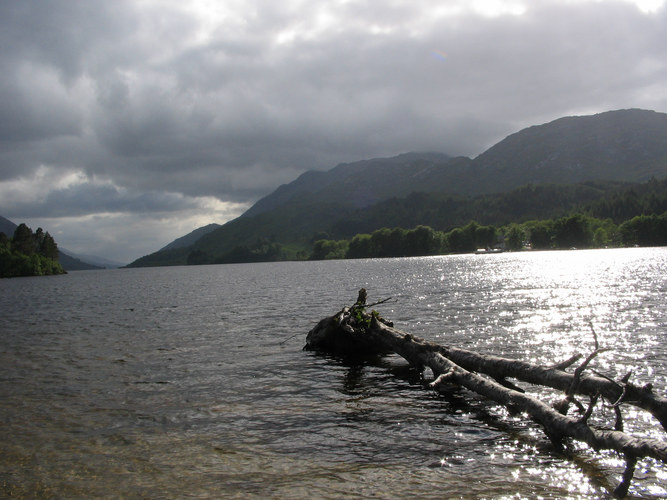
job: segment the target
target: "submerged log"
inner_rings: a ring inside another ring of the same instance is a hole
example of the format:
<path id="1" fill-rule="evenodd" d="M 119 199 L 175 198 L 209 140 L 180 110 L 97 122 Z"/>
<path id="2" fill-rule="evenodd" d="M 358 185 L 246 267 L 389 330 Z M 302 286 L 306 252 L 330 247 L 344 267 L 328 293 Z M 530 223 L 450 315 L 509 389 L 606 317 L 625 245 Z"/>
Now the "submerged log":
<path id="1" fill-rule="evenodd" d="M 322 351 L 338 355 L 358 357 L 392 352 L 401 356 L 420 371 L 428 366 L 436 378 L 430 385 L 435 389 L 453 383 L 499 403 L 514 411 L 524 412 L 543 427 L 545 433 L 556 446 L 560 446 L 565 438 L 570 438 L 585 443 L 595 450 L 613 450 L 624 455 L 627 464 L 622 483 L 613 493 L 622 498 L 627 493 L 637 459 L 648 457 L 667 463 L 667 441 L 634 437 L 623 432 L 620 404 L 629 404 L 649 411 L 667 431 L 667 399 L 654 394 L 651 385 L 639 386 L 630 383 L 627 376 L 619 381 L 600 375 L 589 375 L 583 373 L 599 349 L 592 355 L 572 373 L 564 371 L 574 364 L 580 356 L 550 367 L 495 356 L 479 354 L 473 351 L 431 343 L 396 329 L 376 312 L 368 313 L 365 308 L 385 302 L 366 305 L 366 293 L 363 288 L 354 306 L 344 308 L 333 316 L 322 320 L 307 335 L 305 349 Z M 511 378 L 521 382 L 550 387 L 565 392 L 565 399 L 555 407 L 527 394 L 506 378 Z M 614 430 L 594 428 L 588 421 L 600 396 L 610 402 L 614 408 L 617 419 Z M 586 395 L 592 398 L 588 408 L 578 417 L 567 415 L 570 402 L 576 402 L 576 395 Z"/>
<path id="2" fill-rule="evenodd" d="M 420 344 L 423 349 L 437 351 L 445 357 L 465 369 L 486 374 L 497 380 L 512 378 L 532 384 L 545 386 L 564 391 L 570 390 L 575 382 L 575 374 L 564 371 L 560 366 L 549 367 L 527 362 L 490 355 L 484 355 L 469 350 L 448 346 L 442 346 L 424 341 L 412 336 L 412 340 Z M 574 388 L 574 393 L 592 397 L 599 395 L 615 404 L 626 403 L 643 409 L 651 413 L 667 431 L 667 398 L 655 395 L 650 384 L 638 386 L 627 381 L 617 381 L 599 376 L 582 374 Z M 381 325 L 376 329 L 382 329 Z"/>

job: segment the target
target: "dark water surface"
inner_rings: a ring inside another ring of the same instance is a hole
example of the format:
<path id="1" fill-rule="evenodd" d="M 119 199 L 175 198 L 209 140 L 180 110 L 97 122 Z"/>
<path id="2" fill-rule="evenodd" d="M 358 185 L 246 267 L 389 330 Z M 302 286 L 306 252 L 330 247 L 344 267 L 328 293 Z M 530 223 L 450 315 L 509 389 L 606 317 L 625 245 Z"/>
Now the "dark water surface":
<path id="1" fill-rule="evenodd" d="M 536 427 L 462 390 L 443 397 L 430 392 L 399 357 L 387 357 L 375 366 L 347 366 L 336 360 L 302 351 L 307 331 L 320 319 L 355 301 L 358 288 L 367 287 L 370 302 L 392 296 L 396 301 L 377 308 L 399 328 L 439 342 L 550 364 L 593 348 L 593 327 L 602 345 L 611 349 L 596 360 L 594 368 L 616 378 L 632 368 L 636 384 L 651 381 L 663 396 L 667 385 L 667 248 L 453 256 L 428 258 L 260 264 L 74 272 L 66 276 L 0 280 L 0 495 L 33 498 L 404 498 L 606 498 L 621 476 L 623 464 L 614 454 L 597 455 L 576 446 L 564 455 L 556 453 Z M 638 497 L 667 497 L 667 467 L 645 459 L 639 465 L 631 493 Z M 658 424 L 647 414 L 627 409 L 625 427 L 641 435 L 666 439 Z"/>

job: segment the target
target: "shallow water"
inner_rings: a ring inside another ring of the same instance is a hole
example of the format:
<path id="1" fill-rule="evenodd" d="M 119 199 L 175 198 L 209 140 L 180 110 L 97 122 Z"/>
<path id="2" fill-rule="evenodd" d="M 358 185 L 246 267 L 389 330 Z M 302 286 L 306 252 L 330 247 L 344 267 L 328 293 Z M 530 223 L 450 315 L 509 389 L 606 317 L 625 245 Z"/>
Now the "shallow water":
<path id="1" fill-rule="evenodd" d="M 302 351 L 306 333 L 320 319 L 355 301 L 358 288 L 367 287 L 371 301 L 392 297 L 392 301 L 376 307 L 399 328 L 439 342 L 548 364 L 594 348 L 593 329 L 601 345 L 611 349 L 595 360 L 595 369 L 617 378 L 632 368 L 635 383 L 650 381 L 663 396 L 667 387 L 667 305 L 667 248 L 430 257 L 426 258 L 260 264 L 74 272 L 66 276 L 0 280 L 0 418 L 1 426 L 0 493 L 5 496 L 78 498 L 101 497 L 158 498 L 206 497 L 245 498 L 391 498 L 411 496 L 426 498 L 605 498 L 618 481 L 624 465 L 613 453 L 600 456 L 575 448 L 562 456 L 554 451 L 537 427 L 462 390 L 443 396 L 430 392 L 402 360 L 391 355 L 375 365 L 349 366 L 335 359 Z M 667 497 L 667 467 L 648 460 L 641 461 L 630 493 L 639 497 Z M 642 435 L 666 439 L 658 423 L 642 412 L 626 410 L 626 427 Z"/>

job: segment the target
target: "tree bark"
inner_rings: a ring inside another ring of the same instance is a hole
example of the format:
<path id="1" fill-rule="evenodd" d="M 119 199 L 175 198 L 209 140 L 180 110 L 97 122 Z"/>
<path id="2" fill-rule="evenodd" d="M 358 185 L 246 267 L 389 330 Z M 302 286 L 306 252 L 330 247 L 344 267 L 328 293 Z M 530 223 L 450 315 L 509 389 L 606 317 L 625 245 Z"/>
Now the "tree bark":
<path id="1" fill-rule="evenodd" d="M 547 435 L 553 440 L 569 437 L 586 443 L 595 450 L 608 449 L 631 455 L 637 458 L 650 457 L 667 463 L 667 443 L 658 440 L 634 438 L 620 431 L 594 429 L 581 419 L 563 415 L 552 407 L 533 397 L 506 387 L 496 382 L 483 377 L 464 368 L 439 352 L 426 342 L 375 321 L 373 321 L 367 334 L 377 342 L 383 344 L 412 364 L 419 367 L 427 366 L 438 376 L 432 384 L 436 388 L 444 382 L 452 382 L 497 402 L 511 409 L 528 413 L 532 419 L 543 426 Z"/>
<path id="2" fill-rule="evenodd" d="M 417 342 L 425 349 L 430 349 L 438 352 L 451 361 L 468 370 L 486 374 L 496 379 L 512 378 L 529 383 L 554 388 L 565 392 L 572 386 L 575 375 L 567 372 L 560 368 L 548 367 L 527 362 L 490 355 L 484 355 L 469 350 L 448 346 L 442 346 L 424 341 L 412 336 L 413 341 Z M 592 375 L 582 374 L 576 388 L 575 393 L 592 397 L 598 394 L 613 403 L 626 403 L 643 409 L 651 413 L 661 424 L 667 431 L 667 398 L 661 397 L 653 393 L 651 385 L 638 386 L 628 382 L 616 382 L 608 378 Z M 376 329 L 388 328 L 381 324 Z"/>

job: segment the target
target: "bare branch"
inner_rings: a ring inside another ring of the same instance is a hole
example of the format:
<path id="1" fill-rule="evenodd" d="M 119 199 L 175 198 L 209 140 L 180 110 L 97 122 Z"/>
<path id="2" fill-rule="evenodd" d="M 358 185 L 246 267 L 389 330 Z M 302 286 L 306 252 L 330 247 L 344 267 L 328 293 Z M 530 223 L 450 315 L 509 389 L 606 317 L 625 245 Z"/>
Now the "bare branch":
<path id="1" fill-rule="evenodd" d="M 599 397 L 600 396 L 596 396 L 592 398 L 591 399 L 589 406 L 579 420 L 579 423 L 587 424 L 590 417 Z"/>
<path id="2" fill-rule="evenodd" d="M 573 364 L 577 361 L 582 357 L 582 354 L 576 354 L 567 359 L 550 367 L 553 369 L 556 369 L 563 370 L 567 368 Z"/>
<path id="3" fill-rule="evenodd" d="M 630 454 L 626 453 L 625 455 L 626 461 L 626 467 L 622 477 L 622 481 L 613 492 L 615 498 L 622 498 L 626 497 L 633 477 L 634 475 L 637 459 L 636 457 Z"/>
<path id="4" fill-rule="evenodd" d="M 599 348 L 598 337 L 591 320 L 589 320 L 589 325 L 594 338 L 594 343 L 596 352 Z"/>
<path id="5" fill-rule="evenodd" d="M 621 411 L 620 405 L 616 405 L 618 406 L 613 406 L 615 413 L 616 418 L 615 423 L 614 429 L 622 432 L 624 429 L 623 419 Z"/>

